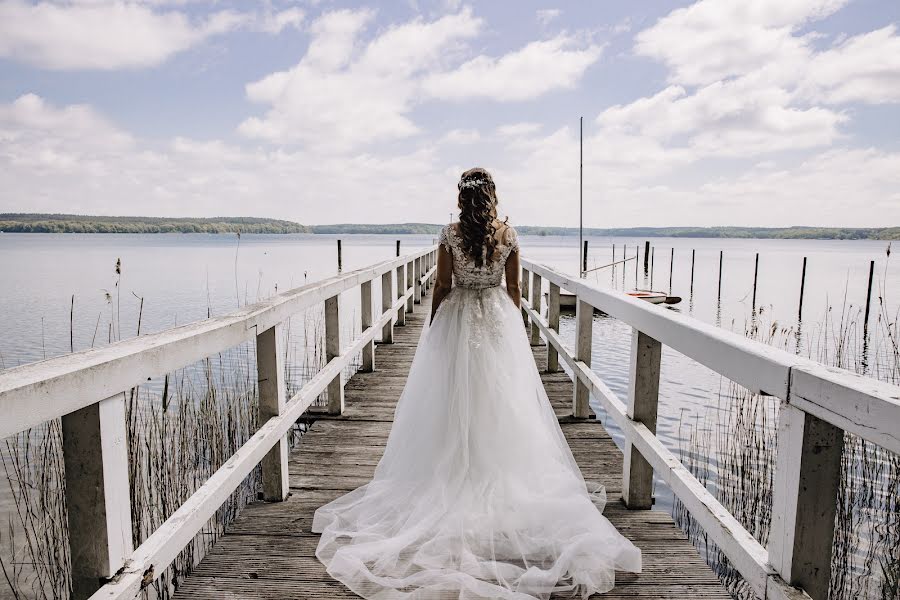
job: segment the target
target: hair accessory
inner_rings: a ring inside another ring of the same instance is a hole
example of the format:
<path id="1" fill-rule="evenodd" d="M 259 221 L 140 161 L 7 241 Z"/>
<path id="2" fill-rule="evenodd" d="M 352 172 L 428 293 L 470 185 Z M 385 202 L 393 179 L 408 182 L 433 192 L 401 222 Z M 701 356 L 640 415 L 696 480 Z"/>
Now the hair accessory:
<path id="1" fill-rule="evenodd" d="M 468 179 L 462 180 L 458 183 L 458 189 L 473 188 L 489 183 L 489 180 L 483 179 Z"/>

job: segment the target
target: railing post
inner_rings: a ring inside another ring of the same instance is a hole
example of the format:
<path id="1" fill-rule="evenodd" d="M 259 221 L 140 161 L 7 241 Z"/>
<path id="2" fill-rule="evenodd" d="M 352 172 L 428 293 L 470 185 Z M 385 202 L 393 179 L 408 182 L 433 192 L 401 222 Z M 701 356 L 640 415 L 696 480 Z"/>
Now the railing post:
<path id="1" fill-rule="evenodd" d="M 325 300 L 325 337 L 326 361 L 330 361 L 341 355 L 339 295 L 335 295 Z M 328 413 L 336 415 L 342 414 L 344 407 L 344 391 L 342 381 L 342 373 L 338 373 L 334 379 L 330 382 L 327 388 L 328 396 Z"/>
<path id="2" fill-rule="evenodd" d="M 80 600 L 89 597 L 122 567 L 133 551 L 129 477 L 124 394 L 118 394 L 62 417 L 63 447 L 66 486 L 65 491 L 67 509 L 73 592 L 73 599 Z"/>
<path id="3" fill-rule="evenodd" d="M 532 273 L 531 292 L 531 307 L 538 316 L 541 312 L 541 307 L 542 301 L 541 297 L 542 287 L 542 279 L 540 275 L 536 273 Z M 535 346 L 540 345 L 541 341 L 540 334 L 540 328 L 537 321 L 532 321 L 531 326 L 530 345 Z"/>
<path id="4" fill-rule="evenodd" d="M 373 281 L 369 280 L 362 283 L 360 287 L 361 293 L 361 331 L 364 332 L 373 324 L 372 282 Z M 374 355 L 374 340 L 371 340 L 362 347 L 362 365 L 360 370 L 364 372 L 371 372 L 375 370 Z"/>
<path id="5" fill-rule="evenodd" d="M 593 306 L 577 297 L 576 304 L 575 360 L 583 362 L 586 366 L 591 367 L 592 339 Z M 574 384 L 573 407 L 573 416 L 577 418 L 586 418 L 590 416 L 589 400 L 590 396 L 590 390 L 576 375 Z"/>
<path id="6" fill-rule="evenodd" d="M 415 290 L 414 279 L 415 272 L 414 261 L 410 260 L 406 265 L 406 288 L 403 293 L 410 292 L 412 289 L 413 293 L 407 298 L 406 309 L 406 313 L 412 313 L 414 309 L 415 296 L 414 291 Z"/>
<path id="7" fill-rule="evenodd" d="M 396 268 L 396 299 L 398 300 L 402 298 L 405 292 L 404 287 L 406 279 L 406 271 L 405 264 L 402 264 Z M 405 326 L 406 322 L 406 312 L 405 307 L 402 307 L 397 310 L 397 325 L 401 326 Z"/>
<path id="8" fill-rule="evenodd" d="M 555 332 L 559 333 L 560 309 L 560 287 L 550 281 L 549 288 L 548 317 L 548 325 Z M 548 342 L 547 347 L 547 368 L 548 372 L 559 372 L 559 367 L 558 352 L 554 346 Z"/>
<path id="9" fill-rule="evenodd" d="M 284 350 L 282 335 L 282 325 L 278 324 L 258 334 L 256 340 L 256 349 L 258 376 L 259 414 L 259 425 L 264 424 L 268 419 L 282 414 L 286 401 Z M 261 462 L 262 491 L 264 500 L 271 502 L 286 500 L 289 491 L 288 474 L 288 445 L 286 435 L 268 452 Z"/>
<path id="10" fill-rule="evenodd" d="M 658 409 L 658 397 L 661 362 L 661 342 L 633 328 L 630 361 L 627 417 L 644 425 L 655 434 Z M 653 469 L 636 447 L 626 440 L 624 451 L 623 484 L 623 500 L 629 509 L 648 509 L 652 507 L 653 497 Z"/>
<path id="11" fill-rule="evenodd" d="M 832 547 L 843 443 L 842 430 L 783 401 L 779 413 L 778 422 L 771 530 L 768 540 L 769 561 L 784 580 L 792 585 L 802 587 L 813 600 L 827 600 L 831 569 Z"/>
<path id="12" fill-rule="evenodd" d="M 521 294 L 523 299 L 528 300 L 530 287 L 530 273 L 526 267 L 522 267 L 521 284 Z M 521 310 L 525 327 L 528 328 L 530 321 L 529 316 L 524 306 L 523 306 Z"/>
<path id="13" fill-rule="evenodd" d="M 382 307 L 381 314 L 391 311 L 391 307 L 393 303 L 392 279 L 393 271 L 389 269 L 382 276 Z M 393 317 L 383 326 L 381 343 L 393 343 Z"/>
<path id="14" fill-rule="evenodd" d="M 422 272 L 422 259 L 420 257 L 415 259 L 414 291 L 413 295 L 415 304 L 421 304 L 421 300 L 424 292 L 423 292 L 421 284 Z"/>

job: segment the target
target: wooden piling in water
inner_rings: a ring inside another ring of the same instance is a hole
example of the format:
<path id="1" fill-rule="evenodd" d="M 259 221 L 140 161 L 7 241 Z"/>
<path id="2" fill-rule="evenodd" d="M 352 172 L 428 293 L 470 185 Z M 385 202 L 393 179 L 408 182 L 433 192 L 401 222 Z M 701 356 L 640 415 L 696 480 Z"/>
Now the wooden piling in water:
<path id="1" fill-rule="evenodd" d="M 635 289 L 639 288 L 638 287 L 638 266 L 639 250 L 640 246 L 636 244 L 635 270 Z"/>
<path id="2" fill-rule="evenodd" d="M 753 284 L 752 307 L 754 310 L 756 306 L 757 290 L 758 271 L 759 259 L 759 253 L 756 253 L 755 258 L 754 277 Z"/>
<path id="3" fill-rule="evenodd" d="M 873 283 L 875 262 L 873 259 L 870 263 L 870 268 L 868 282 L 864 323 L 864 338 L 867 334 L 867 331 L 869 319 L 871 299 Z"/>
<path id="4" fill-rule="evenodd" d="M 719 270 L 718 285 L 718 300 L 721 301 L 722 282 L 723 260 L 723 251 L 720 250 Z"/>
<path id="5" fill-rule="evenodd" d="M 800 294 L 798 312 L 798 322 L 802 322 L 802 312 L 804 296 L 805 288 L 805 280 L 807 264 L 807 257 L 804 257 L 802 266 L 801 279 Z"/>
<path id="6" fill-rule="evenodd" d="M 584 240 L 583 243 L 582 267 L 582 275 L 583 277 L 586 270 L 587 272 L 588 240 Z"/>
<path id="7" fill-rule="evenodd" d="M 694 282 L 695 260 L 695 249 L 692 249 L 691 271 L 690 280 L 690 295 L 692 296 L 693 292 Z"/>
<path id="8" fill-rule="evenodd" d="M 397 239 L 399 240 L 396 240 L 396 256 L 398 257 L 400 256 L 400 252 L 401 240 Z"/>
<path id="9" fill-rule="evenodd" d="M 673 273 L 674 257 L 674 246 L 671 250 L 670 259 L 670 266 L 669 289 L 669 293 L 671 296 L 672 290 Z"/>
<path id="10" fill-rule="evenodd" d="M 340 239 L 338 239 L 337 242 L 337 249 L 338 271 L 340 272 L 342 269 L 342 243 Z"/>
<path id="11" fill-rule="evenodd" d="M 653 287 L 654 266 L 655 252 L 655 247 L 652 247 L 650 254 L 650 289 L 654 288 Z"/>
<path id="12" fill-rule="evenodd" d="M 646 275 L 648 271 L 650 251 L 650 242 L 645 240 L 645 250 L 643 268 L 644 266 L 644 272 Z"/>

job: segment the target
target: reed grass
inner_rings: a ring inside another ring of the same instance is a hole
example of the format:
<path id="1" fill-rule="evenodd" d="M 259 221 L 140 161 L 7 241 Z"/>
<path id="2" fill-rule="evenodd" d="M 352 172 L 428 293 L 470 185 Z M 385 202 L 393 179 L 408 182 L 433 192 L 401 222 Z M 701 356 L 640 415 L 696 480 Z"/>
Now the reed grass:
<path id="1" fill-rule="evenodd" d="M 251 437 L 259 425 L 255 344 L 247 343 L 125 392 L 133 544 L 137 547 L 145 540 Z M 0 598 L 55 600 L 70 598 L 71 588 L 61 421 L 57 419 L 4 440 L 0 455 L 13 507 L 4 531 L 0 529 L 0 568 L 7 591 L 0 586 Z M 248 476 L 168 568 L 143 594 L 144 598 L 168 599 L 247 503 L 257 500 L 260 489 L 259 468 Z M 325 365 L 323 307 L 298 314 L 284 323 L 285 379 L 289 398 Z M 109 340 L 116 341 L 120 338 L 119 310 L 121 263 L 116 264 L 115 293 L 105 293 L 109 306 Z M 288 435 L 292 446 L 298 444 L 305 427 L 298 422 Z M 349 378 L 361 363 L 358 355 L 343 375 Z M 327 404 L 327 394 L 322 394 L 315 404 Z M 351 338 L 359 333 L 358 324 L 349 331 Z M 135 330 L 140 334 L 140 316 Z"/>
<path id="2" fill-rule="evenodd" d="M 829 596 L 830 600 L 897 600 L 900 596 L 900 456 L 845 432 L 832 554 L 832 571 Z M 775 398 L 757 395 L 732 382 L 724 381 L 716 396 L 716 409 L 689 423 L 684 423 L 678 452 L 683 463 L 704 484 L 762 545 L 767 544 L 771 518 L 778 404 Z M 801 354 L 822 362 L 895 384 L 900 383 L 900 312 L 890 312 L 883 290 L 879 291 L 873 324 L 863 323 L 863 310 L 846 302 L 846 294 L 838 306 L 829 306 L 821 320 L 805 338 L 801 326 L 785 328 L 764 319 L 766 310 L 753 314 L 745 329 L 745 336 Z M 672 517 L 697 546 L 735 599 L 756 598 L 749 586 L 676 498 Z"/>

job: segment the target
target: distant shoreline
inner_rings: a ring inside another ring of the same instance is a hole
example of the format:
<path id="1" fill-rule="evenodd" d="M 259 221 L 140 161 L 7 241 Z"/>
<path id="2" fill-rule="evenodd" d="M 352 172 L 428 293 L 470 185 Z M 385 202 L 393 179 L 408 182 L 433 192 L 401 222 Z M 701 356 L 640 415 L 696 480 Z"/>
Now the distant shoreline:
<path id="1" fill-rule="evenodd" d="M 146 217 L 117 217 L 47 214 L 0 213 L 0 233 L 175 233 L 240 234 L 280 234 L 301 233 L 346 235 L 357 234 L 375 234 L 398 235 L 409 234 L 436 235 L 443 225 L 426 223 L 305 225 L 291 221 L 245 217 L 185 218 Z M 775 239 L 797 239 L 900 240 L 900 227 L 878 228 L 838 228 L 795 226 L 782 228 L 744 227 L 645 227 L 623 228 L 584 228 L 585 235 L 596 237 L 633 237 L 644 238 L 667 237 L 696 238 Z M 522 235 L 555 236 L 578 236 L 578 229 L 573 227 L 549 227 L 523 225 L 515 227 Z"/>

